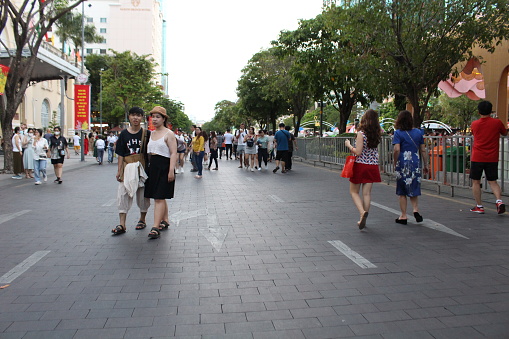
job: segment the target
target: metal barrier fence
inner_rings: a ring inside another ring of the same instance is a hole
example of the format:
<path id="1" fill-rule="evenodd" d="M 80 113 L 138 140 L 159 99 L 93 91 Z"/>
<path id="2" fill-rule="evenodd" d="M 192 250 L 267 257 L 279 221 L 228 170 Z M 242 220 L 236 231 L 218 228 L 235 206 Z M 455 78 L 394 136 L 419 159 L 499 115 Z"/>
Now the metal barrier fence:
<path id="1" fill-rule="evenodd" d="M 469 177 L 470 167 L 470 148 L 472 141 L 472 136 L 425 136 L 424 139 L 428 156 L 429 173 L 423 176 L 423 180 L 445 186 L 468 188 L 472 185 Z M 307 160 L 324 163 L 344 165 L 346 157 L 351 154 L 345 145 L 345 140 L 349 139 L 353 143 L 355 138 L 341 137 L 318 138 L 297 138 L 298 150 L 294 150 L 293 154 Z M 393 177 L 395 173 L 394 168 L 392 138 L 384 135 L 379 146 L 379 162 L 381 172 Z M 499 168 L 499 182 L 503 193 L 505 193 L 506 181 L 509 177 L 509 139 L 501 136 L 500 141 Z M 483 189 L 487 191 L 491 190 L 484 177 Z"/>

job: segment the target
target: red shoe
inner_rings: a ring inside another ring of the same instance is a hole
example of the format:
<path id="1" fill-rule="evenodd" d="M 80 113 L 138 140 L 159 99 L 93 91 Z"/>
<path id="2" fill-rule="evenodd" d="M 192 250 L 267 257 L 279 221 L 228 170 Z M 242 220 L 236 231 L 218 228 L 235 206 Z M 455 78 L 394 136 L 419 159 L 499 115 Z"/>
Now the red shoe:
<path id="1" fill-rule="evenodd" d="M 505 213 L 506 209 L 505 208 L 505 204 L 502 202 L 497 202 L 496 205 L 497 209 L 497 213 L 500 214 L 501 214 Z"/>
<path id="2" fill-rule="evenodd" d="M 470 211 L 476 213 L 480 214 L 484 214 L 484 208 L 482 207 L 475 206 L 475 207 L 470 209 Z"/>

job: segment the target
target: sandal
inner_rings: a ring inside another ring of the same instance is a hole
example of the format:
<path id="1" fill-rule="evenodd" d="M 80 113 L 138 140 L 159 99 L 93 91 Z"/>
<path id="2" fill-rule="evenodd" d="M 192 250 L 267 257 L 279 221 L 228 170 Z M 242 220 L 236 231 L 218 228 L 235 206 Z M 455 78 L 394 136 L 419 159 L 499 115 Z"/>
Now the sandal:
<path id="1" fill-rule="evenodd" d="M 160 230 L 156 227 L 152 227 L 152 228 L 149 234 L 148 233 L 148 237 L 152 239 L 156 239 L 159 238 L 160 234 Z"/>
<path id="2" fill-rule="evenodd" d="M 111 235 L 119 235 L 125 233 L 126 233 L 126 231 L 125 227 L 121 225 L 118 225 L 110 232 L 114 233 Z"/>
<path id="3" fill-rule="evenodd" d="M 168 230 L 169 226 L 170 226 L 169 223 L 163 220 L 159 223 L 161 224 L 159 225 L 161 230 Z"/>
<path id="4" fill-rule="evenodd" d="M 358 223 L 358 228 L 361 230 L 365 228 L 366 226 L 366 220 L 368 216 L 368 212 L 364 212 L 362 216 L 360 221 Z"/>
<path id="5" fill-rule="evenodd" d="M 137 230 L 141 230 L 145 228 L 146 228 L 146 223 L 144 221 L 140 220 L 139 220 L 135 228 Z"/>

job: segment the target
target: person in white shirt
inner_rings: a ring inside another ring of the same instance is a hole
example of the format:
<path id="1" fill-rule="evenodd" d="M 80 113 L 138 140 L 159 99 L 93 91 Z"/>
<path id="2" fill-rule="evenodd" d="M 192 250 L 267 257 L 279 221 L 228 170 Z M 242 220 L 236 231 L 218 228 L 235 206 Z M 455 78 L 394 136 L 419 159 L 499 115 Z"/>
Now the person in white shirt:
<path id="1" fill-rule="evenodd" d="M 110 131 L 109 135 L 106 140 L 108 152 L 108 163 L 113 163 L 115 145 L 118 139 L 118 137 L 113 134 L 114 133 Z"/>
<path id="2" fill-rule="evenodd" d="M 228 159 L 232 160 L 232 152 L 233 140 L 234 136 L 231 134 L 231 130 L 229 129 L 227 129 L 225 134 L 224 135 L 224 140 L 226 152 L 225 152 L 227 161 Z"/>
<path id="3" fill-rule="evenodd" d="M 96 142 L 96 146 L 98 155 L 97 160 L 98 158 L 98 164 L 101 165 L 102 165 L 105 148 L 105 144 L 104 137 L 105 136 L 99 135 L 97 140 Z"/>
<path id="4" fill-rule="evenodd" d="M 73 143 L 75 154 L 75 155 L 79 155 L 80 153 L 80 147 L 81 149 L 80 143 L 81 139 L 78 133 L 79 132 L 75 132 L 75 135 L 73 137 Z"/>
<path id="5" fill-rule="evenodd" d="M 44 182 L 48 181 L 47 180 L 47 175 L 46 170 L 49 146 L 48 142 L 42 135 L 44 130 L 40 129 L 35 129 L 33 143 L 34 154 L 33 155 L 34 167 L 35 185 L 41 185 L 41 177 Z"/>

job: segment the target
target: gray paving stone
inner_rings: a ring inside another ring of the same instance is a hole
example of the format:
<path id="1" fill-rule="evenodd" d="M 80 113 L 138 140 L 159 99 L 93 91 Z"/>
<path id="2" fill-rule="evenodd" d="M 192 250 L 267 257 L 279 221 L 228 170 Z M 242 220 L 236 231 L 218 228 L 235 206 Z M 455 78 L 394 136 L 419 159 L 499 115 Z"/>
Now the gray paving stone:
<path id="1" fill-rule="evenodd" d="M 52 330 L 56 328 L 60 320 L 41 320 L 39 321 L 15 321 L 4 331 L 9 332 L 32 331 L 37 331 Z"/>
<path id="2" fill-rule="evenodd" d="M 248 321 L 250 322 L 234 323 L 225 323 L 226 334 L 241 333 L 255 332 L 266 331 L 270 331 L 274 330 L 274 325 L 272 321 Z"/>
<path id="3" fill-rule="evenodd" d="M 273 323 L 276 330 L 285 330 L 302 329 L 306 329 L 318 327 L 322 327 L 321 323 L 319 322 L 317 318 L 302 318 L 300 319 L 292 319 L 274 320 Z"/>
<path id="4" fill-rule="evenodd" d="M 225 334 L 225 324 L 203 324 L 189 325 L 184 324 L 180 325 L 176 325 L 175 336 L 179 337 L 182 336 L 197 335 L 214 334 L 221 335 Z"/>
<path id="5" fill-rule="evenodd" d="M 38 331 L 28 332 L 22 337 L 25 339 L 38 339 L 42 338 L 47 339 L 70 339 L 74 337 L 77 331 L 75 330 L 57 330 L 53 331 Z"/>
<path id="6" fill-rule="evenodd" d="M 73 339 L 91 339 L 89 338 L 114 339 L 125 338 L 126 332 L 126 328 L 109 328 L 105 329 L 79 329 L 76 333 Z M 142 336 L 137 338 L 143 338 Z"/>

